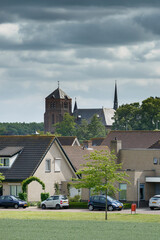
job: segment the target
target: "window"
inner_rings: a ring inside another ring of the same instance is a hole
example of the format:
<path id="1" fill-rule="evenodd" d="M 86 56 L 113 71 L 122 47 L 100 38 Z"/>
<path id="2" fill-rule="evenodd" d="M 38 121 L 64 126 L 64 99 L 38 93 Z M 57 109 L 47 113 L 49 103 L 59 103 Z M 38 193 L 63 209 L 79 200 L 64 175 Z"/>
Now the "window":
<path id="1" fill-rule="evenodd" d="M 22 193 L 22 190 L 21 185 L 10 185 L 10 195 L 18 196 L 21 191 Z"/>
<path id="2" fill-rule="evenodd" d="M 158 164 L 158 160 L 155 156 L 153 159 L 153 162 L 156 166 Z"/>
<path id="3" fill-rule="evenodd" d="M 68 108 L 68 103 L 66 102 L 64 102 L 64 108 Z"/>
<path id="4" fill-rule="evenodd" d="M 51 160 L 50 159 L 46 159 L 45 166 L 45 170 L 46 172 L 50 172 L 51 170 Z"/>
<path id="5" fill-rule="evenodd" d="M 55 159 L 55 172 L 60 172 L 61 164 L 61 159 L 57 159 L 59 158 Z"/>
<path id="6" fill-rule="evenodd" d="M 9 167 L 9 158 L 0 158 L 0 163 L 2 166 L 3 167 Z"/>
<path id="7" fill-rule="evenodd" d="M 144 200 L 145 198 L 145 194 L 143 193 L 145 193 L 144 189 L 145 191 L 145 187 L 144 184 L 140 184 L 140 200 Z"/>
<path id="8" fill-rule="evenodd" d="M 126 200 L 126 197 L 127 193 L 126 195 L 127 191 L 127 184 L 125 184 L 121 183 L 120 185 L 119 183 L 119 190 L 120 188 L 119 196 L 119 200 Z"/>

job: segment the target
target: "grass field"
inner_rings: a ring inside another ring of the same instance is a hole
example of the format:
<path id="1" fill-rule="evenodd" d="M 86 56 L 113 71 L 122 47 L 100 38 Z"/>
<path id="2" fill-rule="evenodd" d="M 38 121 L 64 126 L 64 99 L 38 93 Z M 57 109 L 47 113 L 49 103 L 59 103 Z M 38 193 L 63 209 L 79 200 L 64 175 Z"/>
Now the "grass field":
<path id="1" fill-rule="evenodd" d="M 137 240 L 160 240 L 160 215 L 129 214 L 113 213 L 109 213 L 108 216 L 109 220 L 107 221 L 104 220 L 104 213 L 98 212 L 79 212 L 81 213 L 73 212 L 75 213 L 50 211 L 32 212 L 27 211 L 23 212 L 13 211 L 0 211 L 0 239 L 7 240 L 33 240 L 31 239 L 38 240 L 44 239 L 47 240 L 53 239 L 58 240 L 64 239 L 65 240 L 80 240 L 78 239 L 85 240 L 90 239 L 94 240 L 102 239 L 119 240 L 123 239 L 124 240 L 136 239 Z"/>

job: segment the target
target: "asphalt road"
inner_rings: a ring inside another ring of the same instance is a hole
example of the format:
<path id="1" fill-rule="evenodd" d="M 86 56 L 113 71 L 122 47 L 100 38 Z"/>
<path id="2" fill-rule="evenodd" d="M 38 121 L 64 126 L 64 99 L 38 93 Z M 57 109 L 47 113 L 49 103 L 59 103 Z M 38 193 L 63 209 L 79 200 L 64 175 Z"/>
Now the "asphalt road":
<path id="1" fill-rule="evenodd" d="M 9 208 L 5 209 L 7 208 L 0 208 L 0 211 L 54 211 L 59 212 L 63 211 L 64 212 L 87 212 L 90 210 L 86 209 L 62 209 L 58 210 L 54 209 L 48 209 L 42 210 L 41 208 L 33 207 L 28 207 L 25 209 L 21 208 L 17 209 Z M 136 213 L 141 214 L 159 214 L 160 216 L 160 209 L 152 210 L 149 209 L 151 208 L 138 208 L 140 209 L 136 209 L 136 212 Z M 109 213 L 115 213 L 115 212 L 124 214 L 127 213 L 125 214 L 131 213 L 131 209 L 124 209 L 121 211 L 114 211 Z M 103 212 L 101 211 L 95 210 L 95 212 Z M 132 212 L 133 215 L 135 212 Z"/>

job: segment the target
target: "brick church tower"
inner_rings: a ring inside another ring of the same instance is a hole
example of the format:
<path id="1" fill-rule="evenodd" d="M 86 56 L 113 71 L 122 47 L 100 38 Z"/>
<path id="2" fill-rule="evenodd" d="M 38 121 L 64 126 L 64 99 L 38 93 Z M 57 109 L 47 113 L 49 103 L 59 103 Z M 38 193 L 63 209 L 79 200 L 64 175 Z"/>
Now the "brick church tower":
<path id="1" fill-rule="evenodd" d="M 54 124 L 55 124 L 62 121 L 63 119 L 64 114 L 67 113 L 72 114 L 72 99 L 64 92 L 58 87 L 58 88 L 48 96 L 45 99 L 45 105 L 44 124 L 44 130 L 45 134 L 47 132 L 54 133 L 53 123 Z"/>

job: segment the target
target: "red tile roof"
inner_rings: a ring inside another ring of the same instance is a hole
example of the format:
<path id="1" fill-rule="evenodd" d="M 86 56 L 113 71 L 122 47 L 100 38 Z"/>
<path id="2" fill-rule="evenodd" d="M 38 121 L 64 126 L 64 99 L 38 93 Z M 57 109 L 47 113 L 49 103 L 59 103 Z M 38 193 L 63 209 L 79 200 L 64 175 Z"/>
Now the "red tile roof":
<path id="1" fill-rule="evenodd" d="M 110 144 L 111 140 L 116 140 L 114 139 L 121 140 L 122 142 L 122 148 L 148 148 L 160 139 L 160 131 L 111 131 L 106 137 L 102 143 L 101 145 L 104 146 L 108 146 L 110 149 Z"/>
<path id="2" fill-rule="evenodd" d="M 94 151 L 95 150 L 101 151 L 102 150 L 108 150 L 108 147 L 102 146 L 94 146 L 91 148 L 83 148 L 80 146 L 63 146 L 63 148 L 70 160 L 76 170 L 83 167 L 81 165 L 85 163 L 86 163 L 85 158 L 85 156 L 89 154 L 89 153 Z"/>

